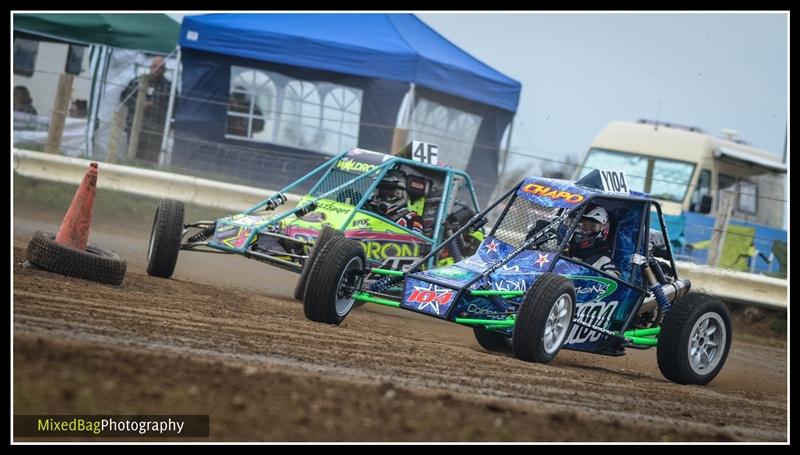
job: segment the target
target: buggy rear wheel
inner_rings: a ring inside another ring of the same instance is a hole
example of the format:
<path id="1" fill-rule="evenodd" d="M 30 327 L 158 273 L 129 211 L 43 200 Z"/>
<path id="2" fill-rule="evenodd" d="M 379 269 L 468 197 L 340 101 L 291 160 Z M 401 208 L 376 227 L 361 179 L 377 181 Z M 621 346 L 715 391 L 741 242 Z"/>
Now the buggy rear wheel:
<path id="1" fill-rule="evenodd" d="M 165 278 L 169 278 L 173 275 L 177 260 L 184 227 L 184 207 L 182 202 L 169 199 L 162 199 L 156 211 L 150 237 L 147 256 L 148 261 L 147 270 L 148 275 Z"/>
<path id="2" fill-rule="evenodd" d="M 354 305 L 353 293 L 360 288 L 363 281 L 366 264 L 365 254 L 363 248 L 359 242 L 342 237 L 335 237 L 323 244 L 316 259 L 312 265 L 308 278 L 308 284 L 303 302 L 305 315 L 310 320 L 337 325 L 342 322 L 352 309 Z"/>
<path id="3" fill-rule="evenodd" d="M 514 355 L 522 360 L 541 363 L 548 363 L 556 356 L 565 342 L 572 326 L 572 322 L 575 312 L 575 290 L 573 285 L 567 278 L 551 273 L 543 273 L 527 292 L 519 311 L 513 332 L 512 341 Z"/>
<path id="4" fill-rule="evenodd" d="M 685 384 L 705 385 L 717 375 L 724 365 L 731 345 L 731 329 L 730 316 L 727 308 L 722 301 L 712 296 L 696 293 L 690 293 L 674 303 L 665 315 L 658 343 L 657 356 L 659 369 L 666 378 L 676 383 Z"/>
<path id="5" fill-rule="evenodd" d="M 479 345 L 485 350 L 491 352 L 503 353 L 508 354 L 513 352 L 512 342 L 510 338 L 498 332 L 490 331 L 480 327 L 474 327 L 473 329 L 475 338 Z"/>

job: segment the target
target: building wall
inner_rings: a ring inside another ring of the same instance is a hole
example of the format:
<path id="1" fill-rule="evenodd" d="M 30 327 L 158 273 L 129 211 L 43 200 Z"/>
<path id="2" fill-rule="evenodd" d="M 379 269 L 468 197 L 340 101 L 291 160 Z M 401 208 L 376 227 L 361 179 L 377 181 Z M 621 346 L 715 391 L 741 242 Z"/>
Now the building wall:
<path id="1" fill-rule="evenodd" d="M 40 41 L 35 63 L 34 74 L 30 77 L 14 74 L 14 86 L 23 85 L 27 87 L 33 99 L 33 104 L 39 115 L 50 115 L 58 85 L 59 75 L 64 74 L 69 46 L 65 44 Z M 89 100 L 91 87 L 91 75 L 89 71 L 89 52 L 86 48 L 83 57 L 81 72 L 73 81 L 72 100 L 80 99 Z"/>

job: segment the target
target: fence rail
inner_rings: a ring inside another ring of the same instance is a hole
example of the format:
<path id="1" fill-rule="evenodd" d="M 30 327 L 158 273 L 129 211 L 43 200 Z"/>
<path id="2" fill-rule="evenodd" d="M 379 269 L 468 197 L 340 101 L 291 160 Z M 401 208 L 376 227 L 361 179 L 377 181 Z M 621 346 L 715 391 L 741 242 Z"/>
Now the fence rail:
<path id="1" fill-rule="evenodd" d="M 98 181 L 98 187 L 157 198 L 168 197 L 186 202 L 210 207 L 237 210 L 245 210 L 277 191 L 226 183 L 178 174 L 106 163 L 101 163 L 102 177 Z M 67 183 L 78 184 L 83 177 L 91 161 L 84 159 L 18 149 L 14 149 L 14 171 L 20 175 L 33 178 Z M 298 203 L 301 197 L 294 195 L 287 195 L 289 203 Z"/>

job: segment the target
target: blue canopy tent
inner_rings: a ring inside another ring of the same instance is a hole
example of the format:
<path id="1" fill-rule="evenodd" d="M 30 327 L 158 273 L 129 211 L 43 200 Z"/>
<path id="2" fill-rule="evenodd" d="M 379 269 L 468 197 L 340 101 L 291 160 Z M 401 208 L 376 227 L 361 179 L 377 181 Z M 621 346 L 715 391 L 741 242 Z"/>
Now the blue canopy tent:
<path id="1" fill-rule="evenodd" d="M 180 37 L 183 64 L 182 97 L 176 115 L 173 164 L 201 170 L 231 172 L 266 186 L 278 186 L 299 176 L 316 164 L 350 145 L 388 152 L 397 126 L 409 129 L 408 138 L 438 142 L 450 164 L 467 169 L 486 198 L 496 182 L 500 141 L 517 108 L 521 85 L 464 52 L 411 14 L 211 14 L 184 17 Z M 281 176 L 263 169 L 274 169 L 280 164 Z"/>

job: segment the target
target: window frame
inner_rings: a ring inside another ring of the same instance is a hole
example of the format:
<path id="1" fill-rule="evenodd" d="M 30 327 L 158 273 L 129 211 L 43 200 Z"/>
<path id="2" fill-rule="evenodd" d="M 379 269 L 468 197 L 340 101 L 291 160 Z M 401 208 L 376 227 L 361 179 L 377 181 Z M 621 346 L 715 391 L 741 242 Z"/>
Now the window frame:
<path id="1" fill-rule="evenodd" d="M 684 204 L 690 194 L 689 190 L 692 184 L 694 174 L 700 163 L 676 159 L 655 156 L 632 152 L 623 151 L 615 149 L 596 147 L 590 147 L 585 156 L 578 170 L 577 179 L 587 174 L 582 174 L 586 168 L 590 172 L 595 167 L 587 167 L 586 164 L 592 151 L 595 150 L 612 154 L 622 155 L 643 158 L 647 164 L 647 167 L 654 169 L 658 161 L 685 164 L 691 166 L 691 172 L 688 180 L 685 184 L 685 188 L 681 198 L 677 200 L 659 197 L 651 193 L 653 182 L 659 180 L 655 178 L 648 179 L 647 175 L 640 176 L 638 175 L 632 175 L 632 177 L 643 179 L 643 187 L 641 191 L 650 194 L 653 198 L 670 202 Z M 645 191 L 646 188 L 651 191 Z"/>
<path id="2" fill-rule="evenodd" d="M 439 159 L 458 169 L 466 169 L 470 162 L 475 151 L 479 133 L 485 119 L 482 115 L 422 96 L 417 96 L 413 103 L 413 108 L 410 115 L 408 129 L 408 141 L 415 140 L 437 144 L 440 151 Z M 472 140 L 464 140 L 468 135 L 463 131 L 454 131 L 453 127 L 463 127 L 464 121 L 471 121 L 474 125 L 474 136 L 470 136 Z M 438 119 L 443 119 L 444 127 L 434 121 Z"/>
<path id="3" fill-rule="evenodd" d="M 737 211 L 743 213 L 752 215 L 756 215 L 758 211 L 758 184 L 750 180 L 741 179 L 736 183 L 737 195 Z M 752 211 L 748 209 L 742 209 L 742 195 L 749 197 L 753 197 L 753 207 Z M 743 184 L 747 185 L 751 185 L 755 192 L 744 194 L 742 188 Z"/>
<path id="4" fill-rule="evenodd" d="M 68 47 L 67 57 L 65 62 L 65 66 L 64 70 L 65 74 L 80 75 L 83 67 L 83 60 L 86 50 L 86 46 L 77 45 L 73 44 L 69 44 Z M 77 72 L 74 72 L 76 65 L 77 67 Z M 79 50 L 81 55 L 77 56 Z"/>
<path id="5" fill-rule="evenodd" d="M 702 168 L 698 176 L 698 180 L 694 190 L 690 207 L 691 212 L 699 213 L 703 196 L 711 195 L 712 182 L 712 173 L 710 169 Z M 704 186 L 703 181 L 704 174 L 707 178 Z"/>
<path id="6" fill-rule="evenodd" d="M 26 38 L 15 38 L 14 39 L 14 69 L 13 67 L 14 74 L 26 77 L 31 77 L 35 74 L 36 68 L 36 62 L 38 55 L 40 41 Z M 30 68 L 20 66 L 20 60 L 17 56 L 18 52 L 18 44 L 33 43 L 33 50 L 25 49 L 25 51 L 32 53 L 31 63 Z"/>
<path id="7" fill-rule="evenodd" d="M 251 98 L 248 112 L 232 111 L 226 105 L 225 138 L 262 144 L 273 144 L 279 146 L 312 151 L 329 155 L 334 155 L 341 152 L 342 144 L 347 148 L 357 147 L 361 130 L 360 118 L 364 104 L 364 92 L 362 88 L 328 81 L 297 78 L 277 71 L 236 65 L 231 65 L 231 74 L 228 90 L 229 99 L 235 93 L 242 93 L 235 87 L 244 84 L 245 93 Z M 355 99 L 344 106 L 345 109 L 350 108 L 355 104 L 355 109 L 343 110 L 336 110 L 332 103 L 325 103 L 328 96 L 336 90 L 343 90 L 350 93 Z M 232 116 L 247 119 L 247 136 L 229 133 L 228 121 Z M 249 72 L 265 77 L 268 83 L 257 84 L 249 78 L 238 80 L 241 74 Z M 263 137 L 255 137 L 259 132 L 251 131 L 254 120 L 264 121 L 263 131 L 273 132 Z M 264 107 L 258 103 L 259 98 L 267 95 L 267 91 L 258 89 L 271 85 L 273 92 L 268 97 L 273 105 Z M 295 141 L 287 141 L 286 128 L 293 128 L 299 131 L 299 139 Z M 261 117 L 254 114 L 257 103 L 262 110 Z M 311 117 L 304 115 L 310 110 L 316 110 L 316 116 Z M 317 133 L 309 137 L 306 133 L 310 127 Z M 296 109 L 288 110 L 289 103 L 297 103 Z M 336 150 L 329 149 L 328 144 L 340 145 Z M 334 134 L 337 136 L 326 140 L 326 136 Z M 299 121 L 291 120 L 299 115 Z M 358 121 L 348 120 L 351 116 Z M 354 128 L 345 126 L 353 123 Z"/>

